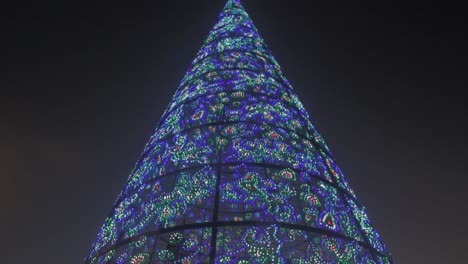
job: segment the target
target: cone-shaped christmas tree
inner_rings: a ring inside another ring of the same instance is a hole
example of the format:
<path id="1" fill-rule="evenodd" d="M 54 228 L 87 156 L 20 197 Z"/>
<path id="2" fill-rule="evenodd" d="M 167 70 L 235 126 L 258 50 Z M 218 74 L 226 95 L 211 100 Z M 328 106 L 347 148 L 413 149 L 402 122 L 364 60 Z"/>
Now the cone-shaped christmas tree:
<path id="1" fill-rule="evenodd" d="M 332 263 L 392 263 L 389 254 L 334 160 L 322 138 L 310 122 L 307 114 L 254 25 L 238 0 L 229 0 L 185 77 L 131 174 L 112 211 L 107 218 L 85 263 Z"/>

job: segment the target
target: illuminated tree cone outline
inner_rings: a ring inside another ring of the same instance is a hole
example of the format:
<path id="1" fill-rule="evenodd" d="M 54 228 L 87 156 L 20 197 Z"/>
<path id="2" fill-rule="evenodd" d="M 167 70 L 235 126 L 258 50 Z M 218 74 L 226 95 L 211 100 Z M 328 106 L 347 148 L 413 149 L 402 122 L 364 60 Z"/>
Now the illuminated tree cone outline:
<path id="1" fill-rule="evenodd" d="M 392 263 L 390 255 L 334 160 L 326 144 L 309 120 L 309 116 L 283 75 L 278 64 L 242 6 L 239 0 L 229 0 L 220 15 L 219 22 L 215 25 L 182 81 L 176 93 L 130 175 L 127 183 L 118 197 L 84 263 L 344 263 Z"/>

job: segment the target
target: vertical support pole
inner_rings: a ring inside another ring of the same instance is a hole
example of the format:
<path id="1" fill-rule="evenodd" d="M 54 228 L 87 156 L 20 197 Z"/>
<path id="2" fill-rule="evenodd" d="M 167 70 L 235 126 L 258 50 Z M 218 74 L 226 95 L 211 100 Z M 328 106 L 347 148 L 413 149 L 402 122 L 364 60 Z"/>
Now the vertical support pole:
<path id="1" fill-rule="evenodd" d="M 218 223 L 218 219 L 220 192 L 219 187 L 220 189 L 221 175 L 221 150 L 218 151 L 220 151 L 218 155 L 218 162 L 216 172 L 216 184 L 213 214 L 212 216 L 212 220 L 213 224 L 212 225 L 211 242 L 210 263 L 213 264 L 215 263 L 217 247 L 217 243 Z"/>
<path id="2" fill-rule="evenodd" d="M 211 241 L 210 263 L 213 264 L 215 263 L 217 247 L 218 222 L 219 212 L 220 188 L 221 180 L 222 158 L 222 150 L 220 145 L 218 148 L 218 155 L 216 173 L 215 193 L 214 206 L 212 218 L 212 222 L 211 229 L 212 227 Z M 221 121 L 224 121 L 225 115 L 224 109 L 221 117 Z M 216 133 L 220 135 L 221 126 L 218 126 Z"/>

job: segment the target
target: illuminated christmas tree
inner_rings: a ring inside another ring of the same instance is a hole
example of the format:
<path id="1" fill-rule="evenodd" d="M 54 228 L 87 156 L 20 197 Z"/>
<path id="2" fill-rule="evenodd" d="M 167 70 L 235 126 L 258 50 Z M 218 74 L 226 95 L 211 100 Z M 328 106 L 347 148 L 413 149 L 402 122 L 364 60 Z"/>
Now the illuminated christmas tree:
<path id="1" fill-rule="evenodd" d="M 309 120 L 309 116 L 283 75 L 278 64 L 242 6 L 239 0 L 229 0 L 183 80 L 131 174 L 101 230 L 85 263 L 335 263 L 392 263 L 389 254 L 337 165 L 324 141 Z"/>

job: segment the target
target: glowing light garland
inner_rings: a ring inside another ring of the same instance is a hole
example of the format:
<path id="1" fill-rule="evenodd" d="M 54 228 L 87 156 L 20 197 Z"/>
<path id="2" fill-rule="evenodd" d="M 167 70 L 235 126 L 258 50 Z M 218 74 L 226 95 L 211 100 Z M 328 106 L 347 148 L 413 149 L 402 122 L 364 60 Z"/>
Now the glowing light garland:
<path id="1" fill-rule="evenodd" d="M 336 163 L 324 141 L 309 120 L 309 116 L 282 73 L 278 64 L 238 0 L 229 0 L 185 77 L 130 176 L 111 213 L 106 219 L 102 228 L 85 263 L 277 263 L 393 263 L 388 252 Z"/>

